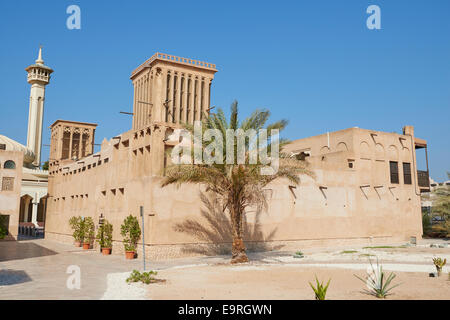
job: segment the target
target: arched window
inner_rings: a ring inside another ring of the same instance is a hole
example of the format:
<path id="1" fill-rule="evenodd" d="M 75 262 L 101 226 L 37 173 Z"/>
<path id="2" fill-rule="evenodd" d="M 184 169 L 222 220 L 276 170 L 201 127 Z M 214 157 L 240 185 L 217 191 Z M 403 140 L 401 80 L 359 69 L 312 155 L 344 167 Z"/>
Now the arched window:
<path id="1" fill-rule="evenodd" d="M 15 169 L 16 167 L 16 165 L 14 161 L 10 160 L 6 161 L 4 164 L 4 168 L 7 169 Z"/>

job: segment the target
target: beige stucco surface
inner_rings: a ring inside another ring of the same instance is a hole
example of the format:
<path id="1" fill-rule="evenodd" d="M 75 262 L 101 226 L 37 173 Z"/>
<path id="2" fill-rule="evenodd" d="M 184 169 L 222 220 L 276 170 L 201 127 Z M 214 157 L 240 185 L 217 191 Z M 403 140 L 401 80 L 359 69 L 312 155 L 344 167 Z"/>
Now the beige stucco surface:
<path id="1" fill-rule="evenodd" d="M 10 151 L 0 150 L 0 214 L 9 216 L 9 226 L 8 231 L 9 235 L 5 236 L 5 240 L 13 240 L 17 239 L 19 218 L 20 198 L 22 174 L 23 152 L 19 151 Z M 12 190 L 3 190 L 2 183 L 4 177 L 14 179 L 13 188 Z M 16 168 L 14 169 L 5 169 L 4 165 L 6 161 L 14 161 Z"/>
<path id="2" fill-rule="evenodd" d="M 94 134 L 95 124 L 58 121 L 52 126 L 51 154 L 49 186 L 49 199 L 46 224 L 46 238 L 72 242 L 68 220 L 73 216 L 92 216 L 97 224 L 100 214 L 113 224 L 114 252 L 122 252 L 120 225 L 129 213 L 139 218 L 139 207 L 143 205 L 146 249 L 152 258 L 163 258 L 212 252 L 210 243 L 222 243 L 227 247 L 230 241 L 227 229 L 209 233 L 201 228 L 209 229 L 212 221 L 222 225 L 226 217 L 207 211 L 200 198 L 201 187 L 192 185 L 160 187 L 164 168 L 169 162 L 165 154 L 178 142 L 172 132 L 181 126 L 181 117 L 187 101 L 175 84 L 151 78 L 171 73 L 183 77 L 188 74 L 211 82 L 216 66 L 202 67 L 153 59 L 136 70 L 131 77 L 135 90 L 134 113 L 132 129 L 108 140 L 103 141 L 99 152 L 79 159 L 61 159 L 62 136 L 57 132 L 63 132 L 65 127 L 91 128 Z M 417 183 L 413 127 L 406 127 L 404 134 L 390 133 L 354 128 L 347 129 L 293 141 L 284 151 L 293 154 L 305 153 L 316 178 L 302 176 L 300 185 L 292 186 L 281 180 L 267 187 L 269 206 L 267 211 L 257 212 L 250 210 L 246 213 L 249 230 L 246 237 L 248 246 L 265 241 L 264 248 L 294 248 L 299 245 L 312 245 L 386 242 L 396 240 L 409 240 L 412 236 L 420 238 L 422 234 L 420 206 L 420 192 Z M 172 98 L 176 93 L 180 97 L 174 105 L 167 105 L 180 117 L 166 119 L 163 91 Z M 399 165 L 399 184 L 390 184 L 389 161 L 397 161 Z M 412 183 L 404 185 L 402 167 L 403 162 L 411 163 Z M 139 108 L 137 101 L 152 101 L 153 108 Z M 203 104 L 193 104 L 209 112 L 209 93 Z M 187 221 L 199 221 L 200 228 L 186 225 Z M 191 232 L 180 232 L 180 224 L 187 228 Z M 147 77 L 141 86 L 140 77 Z"/>

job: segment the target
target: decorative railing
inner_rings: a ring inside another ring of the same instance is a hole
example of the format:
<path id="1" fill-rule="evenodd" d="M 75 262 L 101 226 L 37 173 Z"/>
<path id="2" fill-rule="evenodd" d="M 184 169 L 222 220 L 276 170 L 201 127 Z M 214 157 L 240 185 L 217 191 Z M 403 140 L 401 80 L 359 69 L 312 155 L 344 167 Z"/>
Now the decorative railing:
<path id="1" fill-rule="evenodd" d="M 186 58 L 175 56 L 157 52 L 159 53 L 156 53 L 137 68 L 132 72 L 131 76 L 133 76 L 149 65 L 154 61 L 158 59 L 161 60 L 179 63 L 187 65 L 199 67 L 214 70 L 216 70 L 216 65 L 214 64 L 202 61 Z"/>
<path id="2" fill-rule="evenodd" d="M 429 182 L 429 175 L 427 171 L 423 171 L 419 170 L 417 172 L 418 179 L 418 183 L 419 187 L 425 188 L 429 188 L 430 187 Z"/>
<path id="3" fill-rule="evenodd" d="M 49 76 L 34 74 L 28 74 L 27 79 L 28 80 L 40 80 L 48 82 L 49 78 Z"/>

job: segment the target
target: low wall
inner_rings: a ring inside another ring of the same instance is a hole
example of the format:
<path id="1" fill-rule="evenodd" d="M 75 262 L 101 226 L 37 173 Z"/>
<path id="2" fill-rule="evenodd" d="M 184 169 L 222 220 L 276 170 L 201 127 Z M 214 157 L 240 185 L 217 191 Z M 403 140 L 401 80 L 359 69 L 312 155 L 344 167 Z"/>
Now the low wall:
<path id="1" fill-rule="evenodd" d="M 250 241 L 244 242 L 249 252 L 275 251 L 301 251 L 307 248 L 334 247 L 342 246 L 381 245 L 390 244 L 409 241 L 409 238 L 388 236 L 381 236 L 377 237 L 351 238 L 315 239 L 303 239 L 276 241 L 268 241 L 264 242 L 258 241 Z M 145 244 L 145 251 L 146 257 L 150 260 L 163 260 L 187 257 L 221 255 L 231 255 L 231 243 L 187 243 L 183 244 L 175 244 L 159 245 Z M 47 239 L 69 244 L 75 243 L 72 236 L 66 234 L 46 232 L 45 237 Z M 122 241 L 113 241 L 112 254 L 124 255 L 124 247 Z M 139 243 L 137 249 L 137 255 L 142 255 L 142 243 Z M 94 249 L 100 250 L 99 246 L 95 242 Z"/>

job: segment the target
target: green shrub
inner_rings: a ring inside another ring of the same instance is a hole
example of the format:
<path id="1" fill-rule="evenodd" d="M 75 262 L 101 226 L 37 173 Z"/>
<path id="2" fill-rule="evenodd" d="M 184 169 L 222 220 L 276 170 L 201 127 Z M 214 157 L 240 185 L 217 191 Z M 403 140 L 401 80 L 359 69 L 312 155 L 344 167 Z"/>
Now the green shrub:
<path id="1" fill-rule="evenodd" d="M 443 259 L 439 257 L 437 258 L 433 258 L 433 262 L 436 268 L 438 276 L 440 276 L 442 269 L 445 265 L 446 263 L 446 259 Z"/>
<path id="2" fill-rule="evenodd" d="M 365 249 L 385 249 L 402 248 L 407 248 L 407 246 L 405 245 L 397 246 L 381 245 L 379 246 L 367 246 L 362 248 Z"/>
<path id="3" fill-rule="evenodd" d="M 8 234 L 9 216 L 0 214 L 0 239 L 4 239 Z"/>
<path id="4" fill-rule="evenodd" d="M 96 238 L 101 248 L 112 248 L 112 238 L 113 226 L 105 219 L 103 223 L 99 226 Z"/>
<path id="5" fill-rule="evenodd" d="M 428 235 L 429 236 L 433 238 L 443 238 L 447 237 L 448 233 L 448 231 L 445 223 L 441 222 L 439 222 L 432 225 L 431 230 Z"/>
<path id="6" fill-rule="evenodd" d="M 140 238 L 141 234 L 139 223 L 137 218 L 131 215 L 129 215 L 129 216 L 125 218 L 123 223 L 121 226 L 121 234 L 124 238 L 123 240 L 125 251 L 136 251 L 137 242 Z"/>
<path id="7" fill-rule="evenodd" d="M 366 279 L 363 279 L 355 275 L 358 279 L 365 283 L 371 290 L 364 290 L 365 292 L 378 298 L 384 298 L 388 296 L 390 291 L 396 287 L 400 285 L 400 284 L 395 285 L 391 286 L 390 285 L 392 281 L 396 276 L 392 271 L 387 277 L 377 259 L 377 267 L 375 268 L 372 264 L 370 258 L 369 260 L 372 270 L 371 274 L 368 271 Z"/>
<path id="8" fill-rule="evenodd" d="M 93 219 L 90 217 L 85 217 L 83 223 L 83 228 L 82 226 L 83 234 L 83 242 L 86 243 L 92 243 L 93 239 L 94 241 L 95 231 L 95 227 Z"/>
<path id="9" fill-rule="evenodd" d="M 141 281 L 146 284 L 150 284 L 150 283 L 155 281 L 157 279 L 152 276 L 155 275 L 156 277 L 157 273 L 156 271 L 150 271 L 148 272 L 143 272 L 141 275 Z"/>
<path id="10" fill-rule="evenodd" d="M 69 224 L 73 231 L 72 235 L 73 235 L 74 240 L 78 242 L 82 242 L 84 237 L 83 232 L 83 227 L 84 223 L 82 218 L 79 216 L 76 217 L 74 216 L 69 219 Z"/>
<path id="11" fill-rule="evenodd" d="M 146 284 L 149 284 L 156 281 L 157 279 L 154 277 L 152 277 L 157 275 L 157 272 L 155 271 L 144 272 L 140 273 L 139 271 L 135 270 L 133 270 L 129 277 L 126 280 L 127 283 L 134 282 L 139 282 L 139 281 Z"/>
<path id="12" fill-rule="evenodd" d="M 351 254 L 356 253 L 359 251 L 353 250 L 345 250 L 340 252 L 342 253 L 340 254 Z"/>
<path id="13" fill-rule="evenodd" d="M 426 212 L 422 212 L 422 220 L 423 230 L 423 234 L 429 236 L 432 230 L 432 223 L 430 215 Z"/>
<path id="14" fill-rule="evenodd" d="M 315 276 L 316 282 L 316 287 L 314 287 L 309 281 L 309 283 L 315 294 L 315 299 L 318 300 L 325 300 L 326 294 L 331 280 L 330 278 L 326 286 L 323 286 L 323 282 L 319 282 L 319 281 L 317 278 L 317 276 Z"/>
<path id="15" fill-rule="evenodd" d="M 7 230 L 4 226 L 0 224 L 0 239 L 4 239 L 7 234 Z"/>
<path id="16" fill-rule="evenodd" d="M 303 258 L 304 256 L 304 255 L 301 251 L 297 251 L 297 253 L 296 251 L 293 257 L 296 258 Z"/>
<path id="17" fill-rule="evenodd" d="M 132 282 L 136 282 L 140 281 L 140 279 L 141 275 L 139 271 L 135 270 L 133 270 L 130 275 L 126 280 L 127 283 Z"/>

